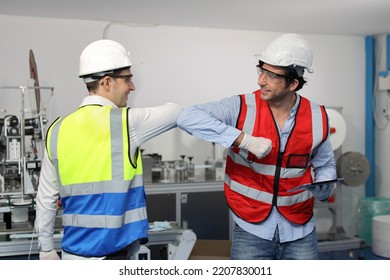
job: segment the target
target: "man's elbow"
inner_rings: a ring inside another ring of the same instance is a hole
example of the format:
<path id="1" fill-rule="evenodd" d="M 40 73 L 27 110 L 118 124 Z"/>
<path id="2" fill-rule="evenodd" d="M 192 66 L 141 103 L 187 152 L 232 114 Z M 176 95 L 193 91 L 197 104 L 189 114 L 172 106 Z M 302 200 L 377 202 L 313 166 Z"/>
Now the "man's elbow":
<path id="1" fill-rule="evenodd" d="M 187 111 L 185 110 L 183 110 L 179 115 L 177 119 L 177 123 L 178 127 L 180 127 L 181 128 L 186 126 L 187 115 Z"/>

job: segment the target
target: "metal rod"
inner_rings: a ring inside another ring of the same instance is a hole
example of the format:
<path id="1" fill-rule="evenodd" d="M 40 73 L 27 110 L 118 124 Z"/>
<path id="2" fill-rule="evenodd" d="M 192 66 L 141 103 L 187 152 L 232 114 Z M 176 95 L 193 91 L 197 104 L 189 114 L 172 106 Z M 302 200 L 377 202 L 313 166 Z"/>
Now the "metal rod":
<path id="1" fill-rule="evenodd" d="M 0 89 L 43 89 L 54 90 L 54 87 L 46 86 L 0 86 Z"/>
<path id="2" fill-rule="evenodd" d="M 25 177 L 25 173 L 24 175 L 25 169 L 25 89 L 24 87 L 20 87 L 21 93 L 21 108 L 22 106 L 21 115 L 21 122 L 20 126 L 21 130 L 21 144 L 20 151 L 21 171 L 21 180 L 22 198 L 22 200 L 25 194 L 25 181 L 24 183 Z"/>

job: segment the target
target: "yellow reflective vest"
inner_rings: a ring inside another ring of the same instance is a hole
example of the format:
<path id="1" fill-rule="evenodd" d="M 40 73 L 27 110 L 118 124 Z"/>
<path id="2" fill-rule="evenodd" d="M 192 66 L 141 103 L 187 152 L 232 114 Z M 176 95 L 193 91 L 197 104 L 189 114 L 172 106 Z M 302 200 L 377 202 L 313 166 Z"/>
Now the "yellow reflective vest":
<path id="1" fill-rule="evenodd" d="M 64 210 L 63 217 L 64 234 L 62 241 L 63 250 L 69 253 L 89 257 L 96 257 L 103 256 L 117 252 L 136 240 L 147 238 L 148 222 L 146 212 L 146 199 L 143 182 L 141 157 L 138 149 L 133 163 L 129 154 L 128 119 L 128 108 L 113 108 L 108 106 L 88 105 L 81 108 L 64 118 L 57 119 L 48 130 L 46 146 L 49 157 L 56 169 L 62 206 Z"/>

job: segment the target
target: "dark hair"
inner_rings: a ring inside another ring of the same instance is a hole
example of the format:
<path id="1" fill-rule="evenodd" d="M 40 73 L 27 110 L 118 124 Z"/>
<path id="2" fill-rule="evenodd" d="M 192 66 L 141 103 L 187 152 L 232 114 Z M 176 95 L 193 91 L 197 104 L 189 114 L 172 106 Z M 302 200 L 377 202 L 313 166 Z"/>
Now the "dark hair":
<path id="1" fill-rule="evenodd" d="M 87 89 L 90 93 L 92 91 L 96 91 L 98 88 L 99 84 L 99 80 L 95 81 L 87 83 L 86 84 Z"/>
<path id="2" fill-rule="evenodd" d="M 297 72 L 295 68 L 294 70 L 294 67 L 286 67 L 286 73 L 285 75 L 287 76 L 286 81 L 289 85 L 290 84 L 292 83 L 294 79 L 298 80 L 298 85 L 296 89 L 294 90 L 296 91 L 300 90 L 307 82 L 304 78 L 305 77 L 300 77 Z"/>
<path id="3" fill-rule="evenodd" d="M 300 90 L 303 86 L 303 85 L 307 83 L 307 82 L 303 77 L 299 76 L 299 75 L 296 69 L 292 66 L 287 66 L 289 67 L 283 67 L 286 71 L 284 75 L 287 77 L 285 79 L 288 85 L 287 86 L 291 85 L 291 84 L 295 79 L 298 80 L 299 83 L 296 89 L 294 90 L 296 91 Z M 259 60 L 259 65 L 258 63 L 257 67 L 262 67 L 264 63 L 263 61 Z M 303 69 L 301 70 L 303 71 Z M 303 72 L 301 73 L 303 74 Z"/>
<path id="4" fill-rule="evenodd" d="M 104 77 L 111 74 L 118 74 L 122 72 L 124 70 L 129 68 L 130 67 L 125 67 L 123 68 L 115 69 L 108 73 L 103 75 L 100 79 L 86 84 L 87 90 L 90 91 L 96 91 L 98 89 L 99 85 L 99 80 Z M 92 74 L 91 76 L 93 76 Z"/>

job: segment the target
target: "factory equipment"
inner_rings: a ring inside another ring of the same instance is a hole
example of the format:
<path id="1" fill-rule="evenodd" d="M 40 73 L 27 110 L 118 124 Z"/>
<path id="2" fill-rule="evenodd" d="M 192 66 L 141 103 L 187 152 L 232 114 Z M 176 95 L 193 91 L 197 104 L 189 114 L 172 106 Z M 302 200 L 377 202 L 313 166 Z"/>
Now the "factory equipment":
<path id="1" fill-rule="evenodd" d="M 13 91 L 16 90 L 20 91 L 21 103 L 20 116 L 16 114 L 7 114 L 0 118 L 0 196 L 3 206 L 0 211 L 5 216 L 4 221 L 8 226 L 5 228 L 9 229 L 13 223 L 24 222 L 28 220 L 29 211 L 34 209 L 34 204 L 35 194 L 38 188 L 41 163 L 43 157 L 45 130 L 48 121 L 44 110 L 40 108 L 39 109 L 26 109 L 25 102 L 27 90 L 34 90 L 36 95 L 36 89 L 49 90 L 52 97 L 54 88 L 50 87 L 24 86 L 5 86 L 0 89 Z M 10 211 L 12 215 L 6 215 Z M 12 222 L 8 221 L 10 216 Z"/>
<path id="2" fill-rule="evenodd" d="M 38 189 L 40 171 L 45 145 L 46 126 L 48 122 L 46 111 L 51 105 L 51 101 L 54 94 L 54 87 L 45 87 L 39 85 L 37 67 L 32 49 L 29 52 L 29 65 L 30 79 L 27 86 L 22 85 L 16 86 L 0 86 L 0 96 L 3 106 L 8 103 L 3 101 L 10 101 L 7 109 L 0 108 L 1 115 L 0 116 L 0 233 L 4 232 L 6 233 L 15 229 L 29 229 L 33 224 L 35 217 L 35 195 Z M 48 98 L 45 98 L 45 104 L 41 106 L 41 91 L 49 93 Z M 20 102 L 12 102 L 15 96 L 20 98 Z"/>
<path id="3" fill-rule="evenodd" d="M 144 183 L 171 183 L 192 182 L 215 181 L 223 181 L 224 179 L 226 152 L 225 148 L 212 142 L 212 158 L 208 157 L 204 162 L 204 164 L 194 164 L 194 156 L 180 155 L 180 159 L 172 160 L 163 160 L 161 155 L 157 153 L 149 154 L 145 154 L 143 149 L 141 151 L 143 159 Z"/>
<path id="4" fill-rule="evenodd" d="M 348 186 L 357 186 L 363 184 L 367 180 L 369 173 L 369 166 L 368 161 L 362 154 L 355 152 L 342 153 L 342 145 L 346 136 L 346 124 L 341 112 L 342 108 L 326 108 L 330 124 L 330 138 L 335 156 L 336 160 L 337 176 L 345 179 L 341 182 L 337 183 L 336 191 L 332 197 L 326 202 L 316 202 L 316 209 L 325 208 L 331 212 L 332 216 L 332 223 L 331 227 L 327 232 L 317 232 L 319 242 L 318 245 L 320 252 L 343 250 L 362 249 L 365 245 L 363 239 L 350 235 L 346 234 L 342 224 L 342 202 L 341 198 L 343 185 Z"/>
<path id="5" fill-rule="evenodd" d="M 193 158 L 192 156 L 180 155 L 180 159 L 163 161 L 161 155 L 157 153 L 144 155 L 142 150 L 144 177 L 144 183 L 167 183 L 188 182 L 195 181 L 195 165 L 193 162 Z"/>
<path id="6" fill-rule="evenodd" d="M 149 247 L 152 246 L 163 246 L 167 248 L 167 260 L 184 260 L 188 259 L 197 239 L 196 234 L 191 230 L 178 228 L 175 223 L 169 223 L 169 227 L 161 230 L 151 230 L 148 232 L 149 240 L 147 244 L 141 246 L 134 258 L 138 260 L 147 260 L 152 259 Z M 25 256 L 38 255 L 38 243 L 37 239 L 38 235 L 31 229 L 27 229 L 23 230 L 16 230 L 5 232 L 0 232 L 0 258 L 20 256 Z M 54 231 L 54 249 L 61 254 L 61 242 L 63 234 L 60 223 L 60 219 L 59 218 Z"/>
<path id="7" fill-rule="evenodd" d="M 181 258 L 185 259 L 190 252 L 197 237 L 209 239 L 210 223 L 205 228 L 204 217 L 208 215 L 204 213 L 200 214 L 197 207 L 209 199 L 211 205 L 220 201 L 218 208 L 224 210 L 213 221 L 223 221 L 223 225 L 215 224 L 220 230 L 218 238 L 229 239 L 232 227 L 232 222 L 228 208 L 224 208 L 223 184 L 225 164 L 225 152 L 224 148 L 213 143 L 213 155 L 205 160 L 203 165 L 195 165 L 193 156 L 181 155 L 175 160 L 163 160 L 162 155 L 155 153 L 146 155 L 142 149 L 144 175 L 146 190 L 150 202 L 158 201 L 147 206 L 150 217 L 159 220 L 164 219 L 167 213 L 173 217 L 169 219 L 180 226 L 159 232 L 150 232 L 150 239 L 148 245 L 139 252 L 140 258 L 150 258 L 150 252 L 149 247 L 166 243 L 167 257 L 173 259 Z M 28 241 L 21 235 L 10 234 L 15 230 L 10 228 L 10 224 L 15 223 L 26 224 L 23 232 L 31 234 L 32 230 L 31 225 L 24 223 L 30 216 L 25 212 L 34 208 L 34 195 L 37 190 L 40 170 L 44 147 L 45 127 L 47 123 L 46 117 L 42 110 L 26 117 L 24 106 L 24 96 L 26 88 L 36 90 L 36 86 L 31 87 L 8 87 L 8 89 L 17 89 L 21 91 L 22 97 L 22 115 L 8 114 L 0 119 L 1 136 L 0 141 L 0 197 L 1 201 L 0 212 L 5 212 L 4 218 L 9 217 L 8 213 L 13 210 L 13 222 L 3 219 L 7 230 L 3 233 L 10 239 L 0 245 L 4 250 L 4 255 L 11 254 L 10 247 L 23 242 L 23 249 L 14 254 L 25 254 Z M 362 184 L 369 174 L 363 157 L 357 153 L 351 153 L 341 154 L 341 147 L 346 135 L 346 125 L 339 110 L 327 109 L 331 128 L 331 140 L 337 161 L 337 168 L 338 176 L 344 178 L 346 185 Z M 345 234 L 341 221 L 341 183 L 338 183 L 335 197 L 327 202 L 316 202 L 316 208 L 329 209 L 332 214 L 333 223 L 329 231 L 318 233 L 320 252 L 349 249 L 358 249 L 364 246 L 362 239 Z M 56 248 L 60 251 L 60 233 L 61 223 L 56 228 L 59 233 L 59 237 L 56 243 Z M 53 88 L 38 87 L 42 89 L 49 89 L 53 94 Z M 170 203 L 162 203 L 162 199 L 166 199 Z"/>
<path id="8" fill-rule="evenodd" d="M 41 156 L 38 151 L 42 151 L 41 147 L 44 133 L 43 128 L 47 121 L 45 117 L 41 115 L 37 117 L 24 120 L 24 137 L 21 132 L 21 119 L 14 115 L 8 115 L 0 121 L 1 134 L 0 139 L 0 161 L 1 159 L 0 172 L 1 179 L 0 186 L 0 193 L 5 194 L 16 194 L 24 191 L 25 194 L 33 193 L 37 190 L 40 167 L 40 162 Z M 22 189 L 23 185 L 21 180 L 23 176 L 20 173 L 24 169 L 24 177 L 25 189 Z M 22 147 L 23 142 L 29 145 L 28 149 Z M 22 140 L 22 136 L 26 140 L 28 139 L 28 143 Z M 24 168 L 22 167 L 22 159 L 25 163 Z"/>
<path id="9" fill-rule="evenodd" d="M 149 181 L 145 183 L 150 202 L 149 212 L 153 218 L 156 212 L 159 219 L 162 214 L 176 220 L 184 227 L 188 226 L 196 232 L 199 237 L 204 239 L 202 226 L 197 224 L 193 217 L 189 223 L 185 211 L 192 213 L 192 207 L 198 216 L 199 210 L 196 205 L 204 204 L 205 197 L 212 196 L 210 184 L 214 181 L 218 186 L 219 195 L 223 200 L 223 186 L 225 163 L 225 152 L 221 146 L 213 144 L 213 154 L 211 158 L 207 158 L 202 165 L 194 165 L 189 168 L 192 159 L 182 156 L 179 160 L 163 161 L 161 155 L 157 154 L 145 155 L 150 162 L 151 172 Z M 324 211 L 327 219 L 331 213 L 331 226 L 318 231 L 319 251 L 324 252 L 343 250 L 362 249 L 365 245 L 363 239 L 346 233 L 342 223 L 342 188 L 347 187 L 359 186 L 367 180 L 369 172 L 369 165 L 367 159 L 359 153 L 353 152 L 342 153 L 342 146 L 346 136 L 347 128 L 341 108 L 327 108 L 330 125 L 330 138 L 335 156 L 338 177 L 344 178 L 344 182 L 338 182 L 336 190 L 327 202 L 315 202 L 315 213 L 319 214 Z M 321 226 L 324 218 L 320 215 L 316 215 L 317 225 Z M 192 170 L 196 176 L 194 181 L 189 180 Z M 203 182 L 207 185 L 208 193 L 203 193 Z M 231 228 L 227 228 L 227 235 L 224 239 L 229 238 Z M 150 193 L 156 185 L 158 193 Z M 161 207 L 162 200 L 168 209 Z M 229 217 L 223 217 L 229 223 Z M 201 199 L 197 201 L 197 193 Z M 177 176 L 177 174 L 184 174 L 184 176 Z M 187 188 L 192 188 L 190 193 Z M 150 181 L 153 185 L 147 185 Z M 182 168 L 187 168 L 184 172 Z M 158 205 L 156 210 L 154 205 Z M 218 198 L 213 197 L 214 201 Z"/>

